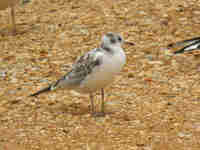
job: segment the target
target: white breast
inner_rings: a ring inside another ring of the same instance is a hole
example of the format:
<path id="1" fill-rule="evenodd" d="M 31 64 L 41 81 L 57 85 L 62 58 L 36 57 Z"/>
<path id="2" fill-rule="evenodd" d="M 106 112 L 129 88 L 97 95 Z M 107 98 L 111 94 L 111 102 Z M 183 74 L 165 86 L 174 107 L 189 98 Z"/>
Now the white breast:
<path id="1" fill-rule="evenodd" d="M 85 93 L 93 92 L 102 88 L 103 88 L 113 81 L 115 76 L 120 72 L 126 61 L 126 57 L 124 51 L 121 49 L 123 48 L 118 48 L 116 52 L 111 55 L 111 54 L 102 53 L 102 63 L 92 71 L 92 73 L 87 76 L 80 86 L 80 91 L 78 92 L 87 92 Z"/>

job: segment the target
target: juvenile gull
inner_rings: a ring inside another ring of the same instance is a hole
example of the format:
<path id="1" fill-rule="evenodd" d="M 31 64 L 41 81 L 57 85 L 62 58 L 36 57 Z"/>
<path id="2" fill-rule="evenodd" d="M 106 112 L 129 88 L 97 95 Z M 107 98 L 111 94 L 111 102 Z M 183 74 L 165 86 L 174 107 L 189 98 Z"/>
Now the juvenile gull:
<path id="1" fill-rule="evenodd" d="M 97 113 L 100 115 L 104 115 L 104 88 L 113 81 L 115 76 L 119 73 L 126 62 L 126 57 L 124 52 L 121 46 L 124 43 L 134 45 L 133 43 L 124 41 L 121 35 L 115 33 L 109 32 L 103 36 L 101 42 L 100 47 L 94 49 L 88 52 L 76 60 L 71 69 L 68 73 L 54 83 L 47 87 L 29 96 L 35 96 L 45 92 L 52 91 L 58 89 L 71 89 L 77 91 L 81 93 L 89 93 L 90 98 L 91 102 L 91 114 L 95 115 L 97 114 L 94 109 L 94 97 L 93 93 L 97 91 L 97 90 L 101 90 L 101 112 Z"/>
<path id="2" fill-rule="evenodd" d="M 200 51 L 200 37 L 196 37 L 194 38 L 182 41 L 175 43 L 169 44 L 168 47 L 171 48 L 171 47 L 174 48 L 172 47 L 184 46 L 184 47 L 174 52 L 174 54 L 185 53 L 183 52 L 191 51 L 199 49 Z"/>

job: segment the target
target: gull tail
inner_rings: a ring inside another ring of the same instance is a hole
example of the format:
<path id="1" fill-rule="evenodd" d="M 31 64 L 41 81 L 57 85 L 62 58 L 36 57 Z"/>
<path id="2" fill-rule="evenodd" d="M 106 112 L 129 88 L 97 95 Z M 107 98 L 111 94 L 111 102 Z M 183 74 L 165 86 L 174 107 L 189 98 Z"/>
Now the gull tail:
<path id="1" fill-rule="evenodd" d="M 38 91 L 37 92 L 30 95 L 28 96 L 36 96 L 42 93 L 44 93 L 52 91 L 52 87 L 50 86 L 48 87 L 47 87 Z"/>
<path id="2" fill-rule="evenodd" d="M 192 44 L 198 41 L 200 41 L 200 37 L 196 37 L 191 39 L 190 39 L 178 42 L 169 44 L 168 47 L 168 48 L 172 48 L 180 46 L 184 46 Z"/>
<path id="3" fill-rule="evenodd" d="M 66 78 L 66 76 L 63 76 L 62 78 L 58 80 L 54 83 L 45 88 L 42 89 L 37 92 L 30 95 L 31 96 L 36 96 L 42 93 L 44 93 L 56 90 L 57 89 L 61 88 L 66 86 L 65 82 Z"/>
<path id="4" fill-rule="evenodd" d="M 180 46 L 185 46 L 181 49 L 178 49 L 180 50 L 174 52 L 174 54 L 185 53 L 183 52 L 190 51 L 200 49 L 200 37 L 196 37 L 196 38 L 186 40 L 175 43 L 170 44 L 169 43 L 168 48 L 172 48 Z"/>

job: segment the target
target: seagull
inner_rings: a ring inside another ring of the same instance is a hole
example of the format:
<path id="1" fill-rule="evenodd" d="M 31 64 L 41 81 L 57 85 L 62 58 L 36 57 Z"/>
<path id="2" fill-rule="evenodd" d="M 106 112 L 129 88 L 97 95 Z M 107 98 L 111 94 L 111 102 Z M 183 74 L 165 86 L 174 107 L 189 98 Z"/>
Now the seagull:
<path id="1" fill-rule="evenodd" d="M 103 36 L 99 47 L 91 50 L 78 58 L 72 66 L 71 70 L 61 78 L 46 88 L 42 89 L 35 93 L 29 96 L 36 96 L 42 93 L 53 91 L 59 89 L 63 89 L 74 90 L 80 93 L 88 93 L 90 98 L 91 104 L 91 115 L 98 116 L 105 116 L 104 109 L 104 88 L 112 82 L 114 81 L 114 77 L 121 71 L 126 62 L 126 56 L 124 50 L 123 52 L 122 44 L 125 43 L 132 45 L 135 45 L 132 42 L 124 41 L 121 35 L 117 33 L 109 32 Z M 94 94 L 97 90 L 101 90 L 101 112 L 95 112 L 94 103 Z"/>
<path id="2" fill-rule="evenodd" d="M 181 50 L 180 48 L 179 50 L 174 52 L 174 54 L 185 53 L 183 52 L 191 51 L 195 50 L 200 49 L 200 37 L 196 37 L 194 38 L 182 41 L 175 43 L 169 44 L 168 47 L 171 48 L 171 47 L 184 46 Z"/>

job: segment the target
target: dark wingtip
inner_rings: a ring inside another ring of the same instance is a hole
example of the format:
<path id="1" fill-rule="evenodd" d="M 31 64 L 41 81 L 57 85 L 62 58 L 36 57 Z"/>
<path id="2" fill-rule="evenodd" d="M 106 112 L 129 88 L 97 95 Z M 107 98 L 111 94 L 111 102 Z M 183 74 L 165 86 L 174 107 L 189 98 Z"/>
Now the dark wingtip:
<path id="1" fill-rule="evenodd" d="M 51 91 L 51 86 L 48 87 L 43 89 L 39 91 L 28 96 L 29 97 L 37 96 L 38 95 L 42 93 Z"/>
<path id="2" fill-rule="evenodd" d="M 174 54 L 180 54 L 185 52 L 182 48 L 181 50 L 175 51 Z"/>

